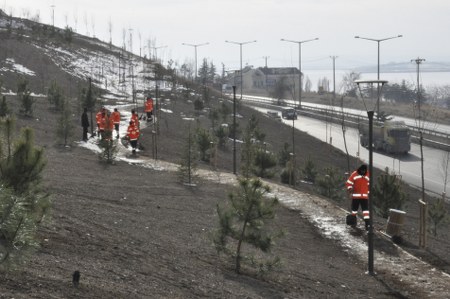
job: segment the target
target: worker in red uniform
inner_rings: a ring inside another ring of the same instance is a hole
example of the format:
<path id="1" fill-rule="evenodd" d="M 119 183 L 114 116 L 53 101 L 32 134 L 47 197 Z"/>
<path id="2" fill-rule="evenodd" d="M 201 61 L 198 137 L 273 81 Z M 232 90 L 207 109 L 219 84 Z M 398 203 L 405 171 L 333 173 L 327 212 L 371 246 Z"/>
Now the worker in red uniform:
<path id="1" fill-rule="evenodd" d="M 365 222 L 366 231 L 369 227 L 369 220 L 370 218 L 368 206 L 369 194 L 369 183 L 370 185 L 369 177 L 369 173 L 367 169 L 367 166 L 363 164 L 357 170 L 352 173 L 346 182 L 346 187 L 350 197 L 352 201 L 351 206 L 351 210 L 352 215 L 356 216 L 360 205 L 363 214 L 363 218 Z"/>
<path id="2" fill-rule="evenodd" d="M 97 112 L 96 116 L 96 120 L 97 128 L 98 138 L 100 138 L 101 132 L 100 128 L 101 126 L 102 118 L 102 114 L 105 110 L 105 108 L 103 107 Z"/>
<path id="3" fill-rule="evenodd" d="M 133 154 L 137 153 L 136 152 L 136 151 L 138 140 L 140 133 L 139 129 L 133 121 L 130 121 L 129 124 L 127 131 L 127 137 L 131 145 Z"/>
<path id="4" fill-rule="evenodd" d="M 104 136 L 106 125 L 106 109 L 104 108 L 102 108 L 100 115 L 97 113 L 96 117 L 98 129 L 98 137 L 102 139 L 106 136 Z"/>
<path id="5" fill-rule="evenodd" d="M 121 116 L 120 113 L 116 107 L 112 113 L 111 112 L 112 121 L 113 119 L 114 128 L 116 132 L 116 137 L 118 140 L 119 136 L 119 128 Z"/>
<path id="6" fill-rule="evenodd" d="M 131 116 L 130 121 L 132 121 L 138 128 L 140 127 L 139 124 L 139 119 L 138 115 L 134 109 L 132 109 L 131 112 Z"/>
<path id="7" fill-rule="evenodd" d="M 147 120 L 147 122 L 151 122 L 152 121 L 153 107 L 153 99 L 151 97 L 147 97 L 147 99 L 145 103 L 144 111 L 146 112 Z"/>
<path id="8" fill-rule="evenodd" d="M 102 120 L 102 124 L 104 132 L 103 134 L 104 139 L 109 141 L 112 140 L 112 133 L 114 129 L 114 124 L 112 115 L 110 111 L 106 111 L 105 116 Z"/>

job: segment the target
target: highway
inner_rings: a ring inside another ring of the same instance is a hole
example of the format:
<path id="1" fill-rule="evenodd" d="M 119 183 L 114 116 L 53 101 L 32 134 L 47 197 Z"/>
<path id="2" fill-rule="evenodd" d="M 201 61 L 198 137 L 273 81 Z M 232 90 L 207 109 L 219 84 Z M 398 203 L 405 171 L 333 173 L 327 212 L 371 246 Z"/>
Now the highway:
<path id="1" fill-rule="evenodd" d="M 388 167 L 390 171 L 394 171 L 397 175 L 401 175 L 403 180 L 411 185 L 420 188 L 421 184 L 420 148 L 418 144 L 412 143 L 410 153 L 406 155 L 389 155 L 383 152 L 378 152 L 374 151 L 373 156 L 374 167 L 381 169 Z M 424 160 L 425 188 L 428 193 L 437 196 L 441 196 L 444 189 L 444 171 L 442 166 L 448 152 L 428 147 L 424 147 Z M 323 121 L 307 117 L 300 115 L 298 119 L 294 122 L 295 128 L 319 139 L 329 143 L 331 138 L 331 145 L 345 152 L 344 140 L 341 126 L 337 124 L 327 124 Z M 359 146 L 359 135 L 357 129 L 351 128 L 347 128 L 346 133 L 347 148 L 350 155 L 358 158 L 358 153 L 361 160 L 368 164 L 369 153 L 367 149 Z M 253 106 L 254 109 L 266 114 L 268 110 L 273 109 L 262 108 Z M 288 125 L 292 126 L 292 120 L 281 120 Z M 448 197 L 450 190 L 448 183 L 445 191 Z M 246 105 L 252 105 L 248 101 Z"/>

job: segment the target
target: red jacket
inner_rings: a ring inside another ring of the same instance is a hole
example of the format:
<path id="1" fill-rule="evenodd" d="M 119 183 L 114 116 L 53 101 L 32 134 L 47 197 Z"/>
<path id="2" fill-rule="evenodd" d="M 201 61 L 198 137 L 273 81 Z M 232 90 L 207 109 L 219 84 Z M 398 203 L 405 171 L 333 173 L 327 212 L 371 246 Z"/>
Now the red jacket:
<path id="1" fill-rule="evenodd" d="M 153 99 L 149 98 L 148 98 L 145 104 L 145 112 L 149 112 L 153 111 Z"/>
<path id="2" fill-rule="evenodd" d="M 111 117 L 112 119 L 114 124 L 120 124 L 120 118 L 121 120 L 120 113 L 118 111 L 114 111 L 111 113 Z"/>
<path id="3" fill-rule="evenodd" d="M 348 191 L 352 193 L 352 198 L 355 199 L 368 199 L 369 191 L 369 172 L 367 171 L 365 175 L 361 175 L 356 171 L 354 171 L 350 176 L 346 182 L 346 186 Z"/>
<path id="4" fill-rule="evenodd" d="M 136 140 L 138 139 L 140 134 L 139 129 L 136 125 L 132 124 L 133 125 L 129 125 L 127 131 L 127 136 L 128 136 L 130 141 Z"/>
<path id="5" fill-rule="evenodd" d="M 139 126 L 139 118 L 137 113 L 132 113 L 131 116 L 131 120 L 138 128 Z"/>

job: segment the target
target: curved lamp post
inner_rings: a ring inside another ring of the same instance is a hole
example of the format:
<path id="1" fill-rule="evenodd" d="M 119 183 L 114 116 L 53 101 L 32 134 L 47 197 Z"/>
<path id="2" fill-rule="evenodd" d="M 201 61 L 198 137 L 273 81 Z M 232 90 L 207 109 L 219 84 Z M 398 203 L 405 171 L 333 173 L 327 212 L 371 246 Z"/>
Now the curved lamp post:
<path id="1" fill-rule="evenodd" d="M 388 40 L 402 37 L 404 35 L 398 35 L 396 36 L 395 36 L 379 39 L 370 38 L 358 36 L 355 36 L 355 38 L 360 39 L 362 39 L 377 42 L 377 55 L 378 59 L 377 66 L 377 80 L 380 80 L 380 42 Z M 379 107 L 379 103 L 380 97 L 378 96 L 382 93 L 378 90 L 377 107 L 377 119 L 379 116 L 379 112 L 380 114 Z M 379 86 L 378 84 L 378 88 L 379 90 Z"/>
<path id="2" fill-rule="evenodd" d="M 240 91 L 241 95 L 240 98 L 242 101 L 242 88 L 243 84 L 242 67 L 242 47 L 243 45 L 256 42 L 256 40 L 244 42 L 238 42 L 225 40 L 226 43 L 230 43 L 235 44 L 240 46 Z"/>
<path id="3" fill-rule="evenodd" d="M 197 82 L 197 47 L 204 46 L 204 45 L 208 45 L 210 43 L 208 42 L 205 43 L 197 44 L 182 43 L 182 45 L 184 45 L 194 47 L 195 51 L 194 50 L 195 56 L 195 82 Z"/>
<path id="4" fill-rule="evenodd" d="M 315 39 L 310 39 L 301 41 L 289 40 L 285 39 L 281 39 L 281 41 L 291 42 L 292 43 L 297 43 L 299 47 L 299 73 L 300 71 L 299 78 L 299 107 L 301 110 L 301 106 L 302 88 L 302 80 L 301 61 L 301 44 L 317 40 L 320 38 L 313 38 Z M 295 107 L 295 102 L 294 105 Z"/>
<path id="5" fill-rule="evenodd" d="M 368 108 L 364 99 L 363 93 L 361 89 L 361 85 L 367 84 L 372 88 L 374 83 L 378 85 L 377 94 L 378 98 L 381 92 L 383 85 L 389 81 L 383 80 L 358 80 L 354 81 L 357 85 L 367 113 L 369 120 L 369 139 L 368 143 L 369 147 L 369 195 L 368 199 L 369 207 L 369 220 L 368 243 L 368 275 L 375 275 L 374 269 L 373 240 L 373 209 L 372 196 L 373 174 L 373 123 L 374 109 Z M 381 89 L 379 87 L 381 83 Z"/>

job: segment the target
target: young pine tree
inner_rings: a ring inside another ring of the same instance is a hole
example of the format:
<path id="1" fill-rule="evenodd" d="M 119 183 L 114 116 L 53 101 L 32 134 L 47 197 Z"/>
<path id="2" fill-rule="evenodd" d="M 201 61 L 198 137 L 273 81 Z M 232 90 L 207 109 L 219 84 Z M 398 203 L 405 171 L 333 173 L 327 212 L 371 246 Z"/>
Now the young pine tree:
<path id="1" fill-rule="evenodd" d="M 208 132 L 208 131 L 204 129 L 199 127 L 197 130 L 196 139 L 197 147 L 200 153 L 200 160 L 208 162 L 210 157 L 210 153 L 208 156 L 208 152 L 211 148 L 211 144 L 213 141 L 212 137 Z"/>
<path id="2" fill-rule="evenodd" d="M 181 161 L 178 170 L 179 177 L 181 182 L 188 185 L 193 185 L 193 181 L 195 180 L 197 167 L 197 161 L 198 157 L 197 152 L 195 140 L 193 135 L 191 131 L 190 124 L 189 125 L 189 130 L 188 135 L 186 139 L 186 143 L 182 151 Z"/>
<path id="3" fill-rule="evenodd" d="M 267 150 L 264 145 L 258 149 L 256 150 L 254 160 L 254 170 L 258 172 L 255 174 L 262 178 L 270 178 L 274 176 L 273 170 L 270 169 L 274 167 L 277 165 L 277 161 L 275 155 Z"/>
<path id="4" fill-rule="evenodd" d="M 343 192 L 343 185 L 346 179 L 341 175 L 339 175 L 337 169 L 330 167 L 324 168 L 324 175 L 319 175 L 316 179 L 316 183 L 315 185 L 318 192 L 323 195 L 334 200 L 339 200 L 344 197 Z"/>
<path id="5" fill-rule="evenodd" d="M 450 221 L 450 219 L 448 215 L 448 212 L 445 205 L 444 198 L 437 198 L 433 203 L 429 204 L 428 210 L 428 214 L 429 228 L 430 232 L 436 237 L 438 233 L 438 229 L 442 226 L 447 222 Z"/>
<path id="6" fill-rule="evenodd" d="M 22 132 L 21 139 L 15 142 L 15 145 L 7 155 L 2 155 L 0 159 L 0 265 L 1 269 L 6 265 L 13 264 L 20 259 L 31 249 L 35 248 L 38 244 L 35 235 L 39 224 L 47 213 L 50 206 L 49 194 L 44 189 L 41 185 L 42 177 L 42 172 L 46 163 L 43 154 L 43 150 L 35 147 L 34 142 L 33 131 L 29 128 L 25 128 Z"/>
<path id="7" fill-rule="evenodd" d="M 269 196 L 270 188 L 258 179 L 239 178 L 237 190 L 229 194 L 229 201 L 223 204 L 217 204 L 217 210 L 219 221 L 219 226 L 214 235 L 213 240 L 216 250 L 220 253 L 224 253 L 234 258 L 236 274 L 241 272 L 241 262 L 257 268 L 262 272 L 270 270 L 280 262 L 279 258 L 270 256 L 271 250 L 274 244 L 275 239 L 282 236 L 283 232 L 277 231 L 271 226 L 271 222 L 275 217 L 275 211 L 278 204 L 278 198 Z M 257 260 L 252 253 L 257 253 L 255 251 L 261 251 L 266 254 L 261 259 Z M 244 250 L 245 245 L 250 245 L 253 249 Z"/>
<path id="8" fill-rule="evenodd" d="M 6 101 L 6 97 L 4 95 L 0 104 L 0 117 L 5 117 L 10 114 L 11 111 L 10 110 Z"/>
<path id="9" fill-rule="evenodd" d="M 374 211 L 383 218 L 387 218 L 389 215 L 389 209 L 395 209 L 402 210 L 404 204 L 406 200 L 406 194 L 402 190 L 400 182 L 395 175 L 388 174 L 390 169 L 386 168 L 384 173 L 379 176 L 377 182 L 372 188 L 372 196 Z"/>
<path id="10" fill-rule="evenodd" d="M 31 96 L 31 92 L 28 86 L 28 82 L 25 78 L 20 78 L 17 87 L 17 95 L 19 98 L 21 102 L 21 107 L 20 112 L 24 114 L 26 116 L 32 116 L 33 112 L 33 106 L 35 101 L 33 97 Z"/>
<path id="11" fill-rule="evenodd" d="M 57 138 L 61 141 L 62 141 L 65 147 L 68 146 L 69 140 L 73 135 L 74 126 L 73 125 L 72 114 L 69 102 L 65 99 L 62 99 L 62 106 L 60 111 L 60 115 L 57 121 L 56 132 Z"/>
<path id="12" fill-rule="evenodd" d="M 61 111 L 64 107 L 65 101 L 63 93 L 61 88 L 57 85 L 56 81 L 52 81 L 50 88 L 48 89 L 47 96 L 48 100 L 50 104 L 54 105 L 54 109 L 57 111 Z"/>
<path id="13" fill-rule="evenodd" d="M 317 173 L 314 163 L 311 158 L 310 155 L 305 162 L 304 168 L 302 170 L 303 178 L 308 181 L 312 183 L 314 183 L 316 179 Z"/>

